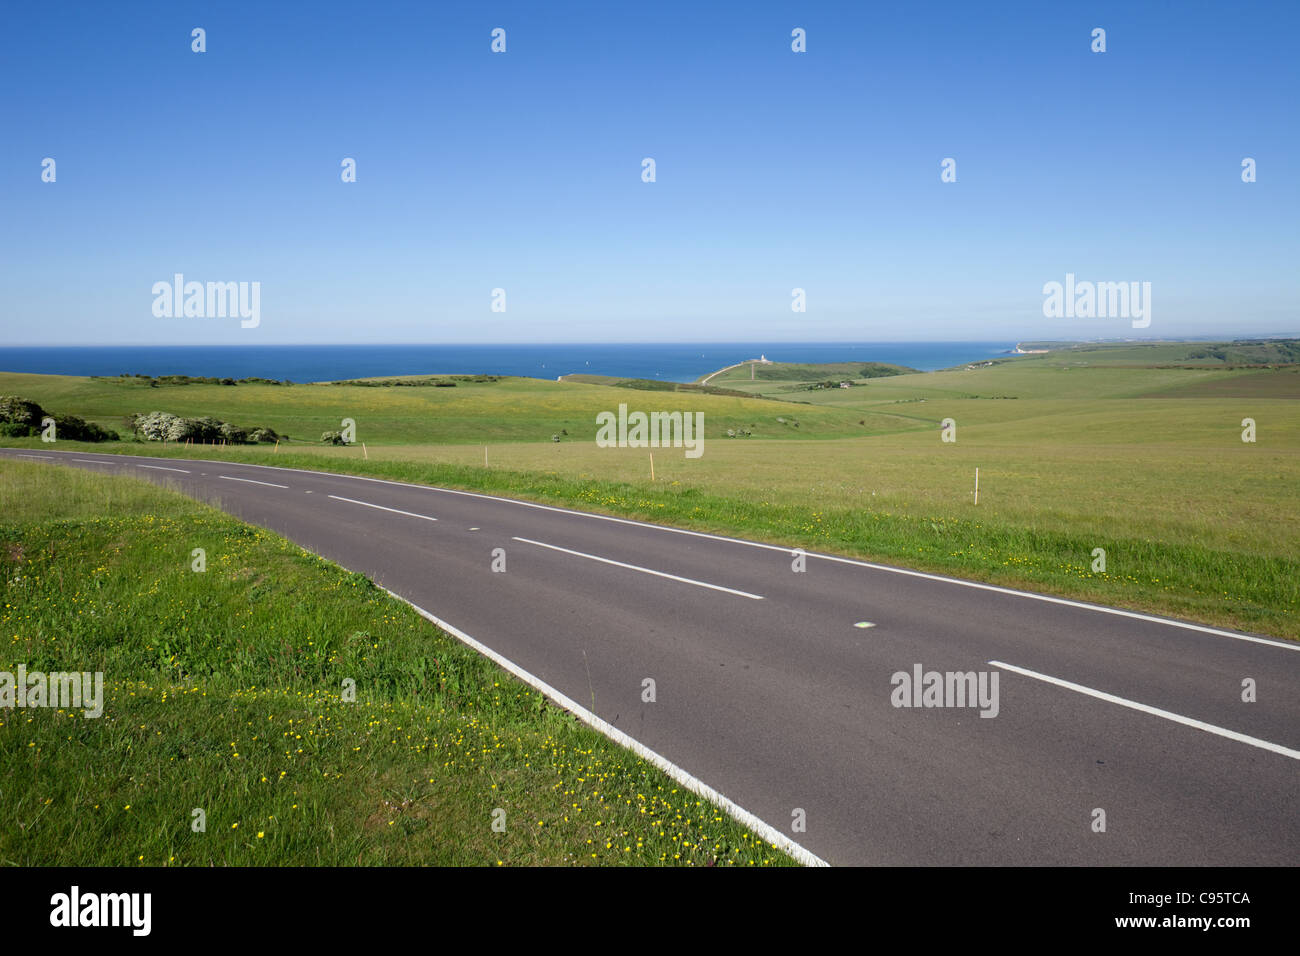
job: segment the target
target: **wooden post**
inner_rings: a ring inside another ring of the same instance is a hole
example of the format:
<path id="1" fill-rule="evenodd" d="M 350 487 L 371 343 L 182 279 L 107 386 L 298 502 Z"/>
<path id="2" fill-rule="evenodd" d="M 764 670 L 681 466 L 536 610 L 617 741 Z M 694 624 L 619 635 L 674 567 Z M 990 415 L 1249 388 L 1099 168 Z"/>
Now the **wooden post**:
<path id="1" fill-rule="evenodd" d="M 974 505 L 978 506 L 979 479 L 979 470 L 977 466 L 975 473 Z"/>
<path id="2" fill-rule="evenodd" d="M 363 454 L 366 460 L 368 460 L 368 452 L 365 443 L 362 443 L 363 449 Z"/>
<path id="3" fill-rule="evenodd" d="M 278 438 L 275 443 L 274 449 L 273 453 L 278 453 L 279 442 Z"/>
<path id="4" fill-rule="evenodd" d="M 655 481 L 654 465 L 653 460 L 653 454 L 652 451 L 649 455 L 650 461 L 650 475 L 652 483 Z"/>
<path id="5" fill-rule="evenodd" d="M 485 467 L 488 467 L 488 449 L 486 445 L 484 447 L 484 463 Z"/>

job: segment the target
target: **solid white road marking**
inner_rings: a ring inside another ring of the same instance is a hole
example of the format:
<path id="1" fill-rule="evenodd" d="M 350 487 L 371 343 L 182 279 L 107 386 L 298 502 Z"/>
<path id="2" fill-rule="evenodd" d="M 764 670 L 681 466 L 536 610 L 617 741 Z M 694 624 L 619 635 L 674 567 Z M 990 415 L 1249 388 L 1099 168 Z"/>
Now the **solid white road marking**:
<path id="1" fill-rule="evenodd" d="M 54 460 L 54 456 L 49 456 L 26 454 L 19 454 L 15 457 L 39 459 L 48 460 Z"/>
<path id="2" fill-rule="evenodd" d="M 988 664 L 1099 699 L 1162 718 L 1295 759 L 1300 760 L 1300 751 L 1224 728 L 1100 691 L 1047 675 L 992 659 Z"/>
<path id="3" fill-rule="evenodd" d="M 729 593 L 756 600 L 763 600 L 762 596 L 722 586 L 621 562 L 611 559 L 520 537 L 511 537 L 514 540 L 612 565 L 645 573 L 701 587 Z"/>
<path id="4" fill-rule="evenodd" d="M 232 476 L 221 475 L 217 477 L 224 479 L 257 484 L 276 488 L 287 489 L 289 486 L 250 479 L 234 477 Z"/>
<path id="5" fill-rule="evenodd" d="M 143 465 L 139 465 L 138 467 L 155 470 L 162 470 L 189 474 L 190 471 L 183 469 L 159 466 Z"/>
<path id="6" fill-rule="evenodd" d="M 78 459 L 74 458 L 73 461 L 96 464 L 99 465 L 108 465 L 112 463 L 97 460 L 83 459 Z M 142 467 L 149 467 L 147 466 L 139 466 Z"/>
<path id="7" fill-rule="evenodd" d="M 555 688 L 467 634 L 385 587 L 390 595 L 406 604 L 435 625 L 493 661 L 611 740 L 657 767 L 683 786 L 714 804 L 757 835 L 765 842 L 783 851 L 800 863 L 812 867 L 828 867 L 828 863 L 792 840 L 780 831 L 732 801 L 690 773 L 599 717 Z"/>
<path id="8" fill-rule="evenodd" d="M 438 519 L 430 516 L 418 514 L 401 510 L 334 495 L 328 495 L 329 498 L 356 504 L 376 509 L 383 510 L 411 517 L 432 521 L 437 521 Z"/>

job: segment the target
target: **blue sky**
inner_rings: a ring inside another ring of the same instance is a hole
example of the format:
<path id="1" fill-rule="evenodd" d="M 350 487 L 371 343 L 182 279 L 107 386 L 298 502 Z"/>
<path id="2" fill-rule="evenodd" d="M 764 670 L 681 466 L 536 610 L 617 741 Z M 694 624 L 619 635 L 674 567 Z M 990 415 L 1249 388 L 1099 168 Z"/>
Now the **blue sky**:
<path id="1" fill-rule="evenodd" d="M 1300 110 L 1300 3 L 1120 3 L 677 4 L 203 3 L 10 5 L 0 39 L 0 215 L 3 338 L 10 344 L 237 344 L 386 342 L 847 341 L 1233 335 L 1300 332 Z M 1126 319 L 1045 319 L 1042 286 L 1070 272 L 1085 280 L 1152 282 L 1152 326 L 1137 334 Z M 152 286 L 180 271 L 188 280 L 261 282 L 261 325 L 251 330 L 228 318 L 154 318 Z M 357 183 L 340 182 L 342 158 L 357 159 Z M 490 52 L 492 28 L 507 30 L 507 53 Z M 957 160 L 957 183 L 939 182 L 944 157 Z M 1241 159 L 1257 160 L 1258 182 L 1241 182 Z M 792 28 L 807 30 L 807 53 L 790 51 Z M 192 28 L 207 30 L 207 53 L 191 52 Z M 42 158 L 57 160 L 57 182 L 41 183 Z M 1092 28 L 1107 30 L 1105 54 L 1090 52 Z M 791 312 L 791 288 L 806 289 L 807 312 Z M 490 311 L 492 288 L 506 289 L 507 312 Z M 657 182 L 641 182 L 642 157 L 655 158 Z"/>

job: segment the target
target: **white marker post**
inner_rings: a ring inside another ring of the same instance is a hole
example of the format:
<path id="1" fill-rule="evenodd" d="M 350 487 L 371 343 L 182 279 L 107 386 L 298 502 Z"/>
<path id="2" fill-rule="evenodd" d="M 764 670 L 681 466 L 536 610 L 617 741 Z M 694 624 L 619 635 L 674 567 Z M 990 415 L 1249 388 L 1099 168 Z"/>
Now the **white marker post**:
<path id="1" fill-rule="evenodd" d="M 977 466 L 975 470 L 974 503 L 976 507 L 978 504 L 979 480 L 979 470 Z"/>
<path id="2" fill-rule="evenodd" d="M 653 460 L 653 454 L 652 451 L 649 455 L 650 463 L 650 475 L 652 483 L 655 481 L 654 467 Z"/>
<path id="3" fill-rule="evenodd" d="M 368 452 L 365 443 L 362 443 L 363 449 L 363 454 L 366 460 L 368 460 Z"/>

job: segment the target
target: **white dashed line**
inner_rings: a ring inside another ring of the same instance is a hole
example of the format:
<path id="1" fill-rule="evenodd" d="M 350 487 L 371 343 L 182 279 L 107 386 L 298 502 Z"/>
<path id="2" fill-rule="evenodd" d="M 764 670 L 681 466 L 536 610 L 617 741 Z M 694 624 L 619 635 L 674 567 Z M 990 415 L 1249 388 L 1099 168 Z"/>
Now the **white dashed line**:
<path id="1" fill-rule="evenodd" d="M 220 475 L 218 477 L 228 480 L 232 480 L 249 483 L 253 483 L 276 488 L 287 489 L 289 486 L 260 481 L 251 479 L 241 478 L 230 476 Z"/>
<path id="2" fill-rule="evenodd" d="M 1099 699 L 1178 723 L 1295 759 L 1300 760 L 1300 751 L 1181 715 L 1089 688 L 1084 686 L 991 659 L 988 664 L 1016 673 Z"/>
<path id="3" fill-rule="evenodd" d="M 430 521 L 437 521 L 438 519 L 427 515 L 423 515 L 379 505 L 334 495 L 328 495 L 328 497 L 333 499 L 347 502 L 372 508 Z"/>
<path id="4" fill-rule="evenodd" d="M 190 471 L 183 469 L 160 466 L 142 465 L 137 466 L 139 467 L 154 470 L 160 470 L 190 474 Z"/>
<path id="5" fill-rule="evenodd" d="M 611 559 L 519 537 L 511 537 L 514 540 L 616 566 L 701 587 L 724 592 L 756 600 L 763 600 L 762 596 L 726 587 L 621 562 Z"/>

